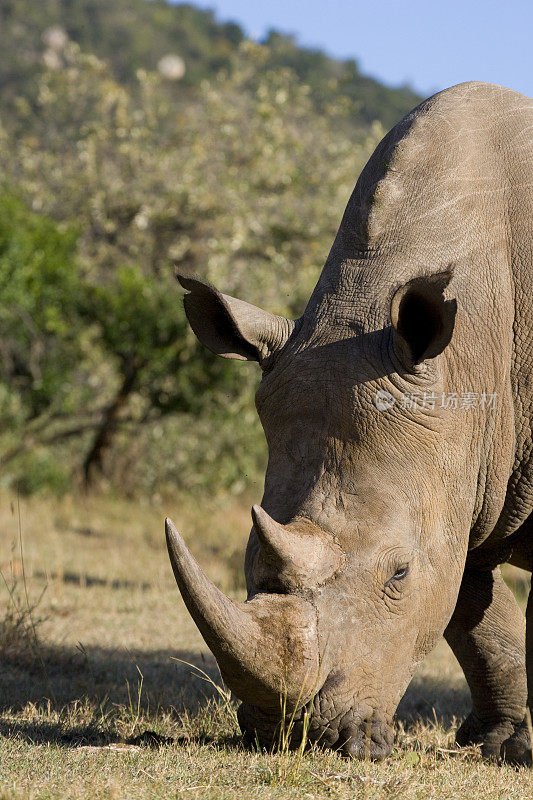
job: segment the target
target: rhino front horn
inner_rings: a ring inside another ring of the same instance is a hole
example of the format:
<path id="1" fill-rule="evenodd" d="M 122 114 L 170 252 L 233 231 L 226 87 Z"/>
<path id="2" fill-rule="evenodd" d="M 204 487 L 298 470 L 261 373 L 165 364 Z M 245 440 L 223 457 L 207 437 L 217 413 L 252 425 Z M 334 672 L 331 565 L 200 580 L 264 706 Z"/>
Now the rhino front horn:
<path id="1" fill-rule="evenodd" d="M 171 520 L 167 518 L 165 523 L 168 552 L 176 580 L 184 601 L 200 632 L 218 662 L 223 679 L 235 695 L 245 702 L 264 708 L 280 711 L 280 693 L 286 694 L 288 705 L 295 707 L 304 705 L 316 689 L 319 676 L 318 646 L 315 611 L 307 601 L 292 595 L 260 594 L 245 602 L 235 602 L 222 593 L 207 577 L 188 549 Z"/>

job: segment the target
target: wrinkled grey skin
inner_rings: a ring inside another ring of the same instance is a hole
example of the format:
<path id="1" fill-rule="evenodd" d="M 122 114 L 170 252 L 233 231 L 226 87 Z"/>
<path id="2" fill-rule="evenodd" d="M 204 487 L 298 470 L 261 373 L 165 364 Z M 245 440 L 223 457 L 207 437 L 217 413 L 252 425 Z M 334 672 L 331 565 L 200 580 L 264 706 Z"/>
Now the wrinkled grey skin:
<path id="1" fill-rule="evenodd" d="M 480 742 L 486 756 L 528 762 L 524 619 L 498 570 L 505 560 L 529 570 L 533 568 L 533 493 L 531 417 L 533 398 L 533 101 L 504 88 L 468 82 L 439 93 L 416 108 L 383 139 L 360 176 L 320 278 L 302 317 L 294 323 L 223 295 L 195 279 L 181 276 L 188 318 L 199 339 L 219 355 L 259 361 L 264 373 L 255 399 L 270 451 L 261 508 L 257 510 L 246 553 L 248 600 L 241 609 L 268 608 L 269 598 L 278 597 L 281 621 L 306 639 L 301 651 L 280 632 L 277 665 L 291 652 L 317 672 L 289 695 L 298 721 L 310 712 L 310 737 L 352 755 L 382 758 L 391 750 L 393 713 L 416 668 L 444 632 L 464 671 L 472 693 L 473 711 L 457 733 L 458 743 Z M 208 618 L 209 609 L 198 622 L 234 692 L 245 701 L 238 715 L 245 734 L 268 745 L 280 718 L 274 702 L 275 670 L 263 681 L 260 662 L 269 663 L 268 647 L 250 641 L 250 652 L 225 663 L 226 652 L 237 652 Z M 528 606 L 527 654 L 530 704 L 533 698 L 533 608 Z M 374 398 L 381 389 L 395 400 L 391 408 L 378 410 Z M 196 620 L 201 616 L 187 586 L 179 585 Z M 410 408 L 405 395 L 425 395 L 425 407 Z M 442 394 L 458 393 L 458 409 L 442 403 Z M 475 407 L 463 408 L 465 393 L 474 393 Z M 278 621 L 266 632 L 275 643 Z"/>

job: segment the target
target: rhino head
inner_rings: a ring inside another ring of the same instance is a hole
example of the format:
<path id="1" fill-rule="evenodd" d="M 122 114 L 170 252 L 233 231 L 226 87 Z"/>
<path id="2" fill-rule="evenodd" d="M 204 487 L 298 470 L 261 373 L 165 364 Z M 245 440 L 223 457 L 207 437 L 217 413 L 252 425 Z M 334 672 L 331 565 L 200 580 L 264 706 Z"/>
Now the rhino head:
<path id="1" fill-rule="evenodd" d="M 252 508 L 253 523 L 246 554 L 247 602 L 235 604 L 207 579 L 171 522 L 167 520 L 167 540 L 174 573 L 187 607 L 219 664 L 224 681 L 243 702 L 238 715 L 243 731 L 268 746 L 280 719 L 280 694 L 285 695 L 288 709 L 296 709 L 296 723 L 307 711 L 310 737 L 354 755 L 386 756 L 392 746 L 391 717 L 414 671 L 445 628 L 455 605 L 465 555 L 452 535 L 457 498 L 448 497 L 455 481 L 445 482 L 449 442 L 442 446 L 447 417 L 437 409 L 421 420 L 401 407 L 402 395 L 411 387 L 434 392 L 441 387 L 440 373 L 433 362 L 451 340 L 456 304 L 443 296 L 451 275 L 446 273 L 409 282 L 390 293 L 388 323 L 375 333 L 361 333 L 351 325 L 339 285 L 314 302 L 296 324 L 224 295 L 196 279 L 181 276 L 188 319 L 201 342 L 223 357 L 258 360 L 264 374 L 255 399 L 270 450 L 262 505 Z"/>
<path id="2" fill-rule="evenodd" d="M 262 503 L 252 509 L 253 523 L 245 558 L 247 602 L 234 603 L 212 585 L 188 551 L 172 523 L 167 520 L 167 541 L 174 573 L 188 609 L 217 660 L 224 680 L 242 702 L 238 717 L 244 733 L 268 747 L 280 721 L 280 694 L 284 695 L 297 734 L 306 719 L 309 738 L 350 755 L 384 758 L 393 746 L 392 717 L 414 671 L 444 631 L 454 609 L 464 567 L 475 497 L 475 470 L 465 449 L 472 433 L 462 416 L 434 399 L 456 389 L 456 302 L 453 296 L 453 267 L 445 251 L 429 262 L 429 246 L 420 232 L 418 259 L 408 232 L 403 248 L 380 227 L 383 203 L 375 203 L 379 181 L 366 169 L 352 197 L 324 270 L 302 317 L 294 322 L 223 294 L 196 278 L 181 276 L 186 314 L 199 340 L 220 357 L 257 361 L 263 371 L 255 402 L 267 438 L 269 456 Z M 405 399 L 414 394 L 430 398 L 424 409 L 413 408 Z M 382 197 L 390 179 L 382 172 L 379 177 Z M 385 162 L 379 150 L 370 165 Z M 383 246 L 369 247 L 373 239 L 381 238 Z M 406 217 L 398 203 L 398 219 Z"/>

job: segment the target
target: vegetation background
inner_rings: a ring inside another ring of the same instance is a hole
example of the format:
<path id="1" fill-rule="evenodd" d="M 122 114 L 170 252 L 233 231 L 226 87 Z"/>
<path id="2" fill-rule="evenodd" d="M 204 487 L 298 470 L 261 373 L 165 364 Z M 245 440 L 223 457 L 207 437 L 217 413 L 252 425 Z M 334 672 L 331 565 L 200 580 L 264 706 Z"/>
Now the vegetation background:
<path id="1" fill-rule="evenodd" d="M 340 63 L 318 52 L 299 49 L 292 39 L 272 31 L 261 45 L 246 39 L 237 24 L 219 24 L 210 12 L 153 0 L 0 0 L 0 278 L 0 460 L 3 488 L 15 487 L 25 494 L 48 489 L 61 493 L 80 483 L 117 488 L 132 495 L 164 495 L 173 491 L 259 491 L 265 452 L 253 405 L 255 368 L 225 363 L 200 350 L 186 324 L 173 267 L 200 274 L 230 292 L 281 314 L 300 315 L 324 261 L 346 202 L 362 165 L 385 130 L 418 101 L 409 89 L 393 90 L 359 74 L 355 61 Z"/>
<path id="2" fill-rule="evenodd" d="M 198 345 L 186 322 L 173 268 L 200 274 L 228 293 L 286 315 L 299 316 L 319 274 L 354 182 L 382 134 L 420 100 L 409 88 L 390 89 L 361 74 L 355 61 L 339 62 L 272 30 L 261 43 L 248 40 L 237 24 L 220 24 L 209 11 L 151 0 L 0 0 L 0 593 L 0 797 L 79 797 L 233 797 L 237 790 L 251 797 L 525 797 L 530 788 L 528 773 L 482 764 L 474 751 L 458 755 L 453 746 L 454 717 L 465 713 L 469 699 L 459 668 L 443 645 L 423 670 L 401 708 L 396 754 L 386 765 L 348 765 L 333 754 L 247 754 L 238 743 L 234 703 L 220 688 L 199 683 L 173 655 L 195 664 L 216 680 L 215 665 L 176 595 L 159 528 L 165 510 L 184 523 L 189 545 L 221 587 L 236 597 L 243 593 L 242 557 L 249 520 L 249 499 L 260 499 L 266 451 L 252 399 L 258 376 L 255 366 L 216 359 Z M 156 731 L 151 750 L 127 741 L 148 728 Z M 526 584 L 515 571 L 513 584 L 523 603 Z"/>

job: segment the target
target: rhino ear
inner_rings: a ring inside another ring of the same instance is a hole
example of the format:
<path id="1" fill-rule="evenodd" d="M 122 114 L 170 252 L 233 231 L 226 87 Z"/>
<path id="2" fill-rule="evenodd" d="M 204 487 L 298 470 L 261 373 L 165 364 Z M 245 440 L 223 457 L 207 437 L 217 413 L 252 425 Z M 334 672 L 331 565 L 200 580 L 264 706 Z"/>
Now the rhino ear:
<path id="1" fill-rule="evenodd" d="M 189 293 L 184 296 L 184 306 L 189 323 L 200 342 L 213 352 L 225 358 L 244 360 L 255 360 L 262 364 L 277 349 L 283 346 L 294 329 L 295 322 L 270 313 L 248 303 L 223 294 L 205 282 L 193 277 L 177 274 L 178 281 Z"/>
<path id="2" fill-rule="evenodd" d="M 391 320 L 400 353 L 414 366 L 424 360 L 439 355 L 450 342 L 453 334 L 457 306 L 456 299 L 445 300 L 444 291 L 452 278 L 452 271 L 448 270 L 434 275 L 415 278 L 396 290 L 391 303 Z"/>

